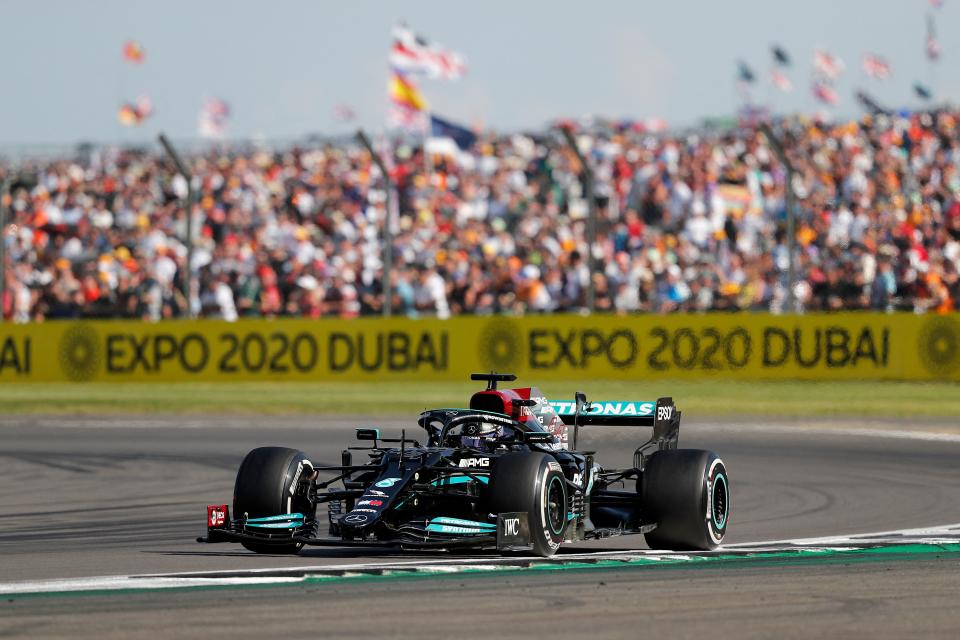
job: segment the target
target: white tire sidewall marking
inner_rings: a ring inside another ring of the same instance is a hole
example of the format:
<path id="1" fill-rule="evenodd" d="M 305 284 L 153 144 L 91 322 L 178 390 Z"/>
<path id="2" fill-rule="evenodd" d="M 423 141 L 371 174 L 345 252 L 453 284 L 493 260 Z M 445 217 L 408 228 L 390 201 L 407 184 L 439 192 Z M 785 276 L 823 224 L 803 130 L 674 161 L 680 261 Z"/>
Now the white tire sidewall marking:
<path id="1" fill-rule="evenodd" d="M 722 466 L 725 472 L 725 466 L 720 458 L 716 457 L 712 462 L 706 473 L 705 480 L 707 498 L 706 503 L 705 522 L 708 533 L 713 543 L 719 545 L 725 533 L 727 525 L 729 521 L 730 503 L 730 493 L 727 489 L 726 517 L 724 523 L 723 532 L 718 536 L 715 530 L 713 519 L 713 492 L 716 480 L 714 475 L 718 466 Z"/>
<path id="2" fill-rule="evenodd" d="M 540 495 L 541 523 L 547 544 L 553 549 L 557 549 L 560 545 L 560 541 L 555 541 L 552 533 L 550 529 L 550 523 L 548 511 L 548 493 L 552 478 L 551 475 L 551 470 L 549 466 L 545 466 L 540 488 L 541 497 Z"/>

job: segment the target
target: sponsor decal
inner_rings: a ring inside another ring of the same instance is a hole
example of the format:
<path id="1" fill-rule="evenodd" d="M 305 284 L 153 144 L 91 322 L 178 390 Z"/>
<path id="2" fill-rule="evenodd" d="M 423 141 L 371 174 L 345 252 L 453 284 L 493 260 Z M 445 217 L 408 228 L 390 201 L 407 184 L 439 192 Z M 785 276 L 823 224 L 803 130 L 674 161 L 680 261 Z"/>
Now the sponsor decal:
<path id="1" fill-rule="evenodd" d="M 372 496 L 381 497 L 388 497 L 388 494 L 384 492 L 373 489 L 368 489 L 364 498 Z"/>
<path id="2" fill-rule="evenodd" d="M 208 527 L 215 528 L 222 527 L 226 524 L 228 505 L 208 505 L 207 509 L 208 513 Z"/>
<path id="3" fill-rule="evenodd" d="M 361 514 L 349 514 L 344 518 L 344 522 L 351 524 L 358 524 L 366 522 L 368 520 L 368 516 Z"/>
<path id="4" fill-rule="evenodd" d="M 351 513 L 376 513 L 379 511 L 375 509 L 363 508 L 356 508 L 352 510 L 351 509 Z"/>
<path id="5" fill-rule="evenodd" d="M 436 524 L 431 524 L 427 526 L 427 530 L 432 532 L 452 534 L 475 534 L 484 533 L 483 531 L 478 529 Z"/>
<path id="6" fill-rule="evenodd" d="M 624 416 L 638 416 L 643 417 L 652 415 L 655 407 L 655 402 L 645 401 L 596 401 L 591 403 L 589 408 L 585 413 L 589 415 Z M 552 401 L 551 405 L 560 416 L 574 416 L 576 411 L 576 403 L 572 401 Z"/>
<path id="7" fill-rule="evenodd" d="M 948 376 L 960 367 L 960 323 L 947 317 L 937 316 L 925 322 L 920 331 L 918 342 L 918 350 L 922 364 L 930 373 L 936 376 Z"/>
<path id="8" fill-rule="evenodd" d="M 389 477 L 381 480 L 375 483 L 374 487 L 387 488 L 393 487 L 397 483 L 401 481 L 401 478 L 397 477 Z"/>
<path id="9" fill-rule="evenodd" d="M 363 505 L 382 506 L 383 502 L 382 500 L 362 500 L 356 503 L 358 506 Z"/>
<path id="10" fill-rule="evenodd" d="M 483 467 L 485 468 L 490 466 L 490 458 L 465 458 L 460 460 L 458 466 L 461 468 Z"/>
<path id="11" fill-rule="evenodd" d="M 657 407 L 657 421 L 668 421 L 672 418 L 673 406 L 668 405 Z"/>
<path id="12" fill-rule="evenodd" d="M 517 322 L 506 318 L 496 318 L 487 322 L 480 334 L 477 343 L 477 356 L 484 370 L 517 371 L 521 369 L 523 361 L 523 353 L 525 349 L 523 332 Z"/>
<path id="13" fill-rule="evenodd" d="M 562 468 L 560 464 L 552 460 L 548 462 L 548 467 L 552 470 L 560 471 L 563 469 Z"/>
<path id="14" fill-rule="evenodd" d="M 463 526 L 468 526 L 476 528 L 492 529 L 496 527 L 496 525 L 490 523 L 480 522 L 450 517 L 435 517 L 430 522 L 434 524 L 443 524 Z"/>
<path id="15" fill-rule="evenodd" d="M 447 517 L 438 517 L 432 519 L 426 527 L 427 531 L 452 534 L 474 534 L 493 533 L 497 526 L 493 524 Z"/>
<path id="16" fill-rule="evenodd" d="M 30 337 L 23 337 L 18 341 L 12 336 L 8 336 L 2 343 L 0 347 L 0 376 L 7 369 L 16 375 L 21 376 L 28 376 L 31 372 L 31 347 L 32 341 Z"/>
<path id="17" fill-rule="evenodd" d="M 575 473 L 577 474 L 574 474 L 572 482 L 577 485 L 582 485 L 583 479 L 583 474 L 579 473 Z"/>
<path id="18" fill-rule="evenodd" d="M 303 461 L 299 461 L 298 465 L 289 489 L 289 494 L 294 495 L 302 473 L 304 464 Z"/>
<path id="19" fill-rule="evenodd" d="M 331 372 L 339 373 L 355 371 L 372 372 L 396 372 L 447 371 L 449 358 L 449 334 L 445 331 L 434 333 L 427 331 L 416 332 L 412 331 L 342 332 L 333 331 L 327 337 L 327 365 Z"/>
<path id="20" fill-rule="evenodd" d="M 99 372 L 102 362 L 102 358 L 100 338 L 96 330 L 84 323 L 72 325 L 63 335 L 59 344 L 59 359 L 62 371 L 70 381 L 86 381 L 92 379 Z"/>
<path id="21" fill-rule="evenodd" d="M 515 536 L 519 534 L 520 518 L 504 518 L 504 531 L 505 535 Z"/>
<path id="22" fill-rule="evenodd" d="M 305 524 L 305 515 L 298 513 L 293 513 L 289 514 L 283 514 L 259 518 L 251 518 L 246 520 L 245 525 L 251 527 L 273 529 L 295 529 Z"/>

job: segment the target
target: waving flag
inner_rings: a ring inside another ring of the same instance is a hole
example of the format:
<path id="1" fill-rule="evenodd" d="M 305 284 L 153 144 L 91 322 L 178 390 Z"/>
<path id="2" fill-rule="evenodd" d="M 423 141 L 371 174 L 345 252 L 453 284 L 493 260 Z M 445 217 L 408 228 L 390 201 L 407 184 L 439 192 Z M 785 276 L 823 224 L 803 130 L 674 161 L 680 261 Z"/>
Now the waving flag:
<path id="1" fill-rule="evenodd" d="M 889 110 L 878 103 L 871 95 L 864 91 L 860 90 L 855 95 L 858 102 L 866 111 L 873 115 L 889 113 Z"/>
<path id="2" fill-rule="evenodd" d="M 839 96 L 835 89 L 827 83 L 822 81 L 814 81 L 812 88 L 812 92 L 815 98 L 826 104 L 835 105 L 839 103 Z"/>
<path id="3" fill-rule="evenodd" d="M 417 111 L 425 111 L 427 108 L 427 103 L 414 83 L 402 73 L 394 72 L 391 76 L 389 83 L 389 92 L 391 103 L 398 105 Z"/>
<path id="4" fill-rule="evenodd" d="M 117 117 L 119 122 L 125 126 L 135 127 L 140 125 L 153 114 L 153 105 L 149 98 L 145 96 L 141 96 L 136 102 L 122 104 L 118 111 Z"/>
<path id="5" fill-rule="evenodd" d="M 934 20 L 932 16 L 928 14 L 927 19 L 927 32 L 926 51 L 928 59 L 935 61 L 939 59 L 941 54 L 941 46 L 936 35 Z"/>
<path id="6" fill-rule="evenodd" d="M 136 40 L 129 40 L 124 43 L 122 52 L 123 58 L 126 61 L 135 64 L 140 64 L 144 62 L 145 58 L 145 51 L 141 45 Z"/>
<path id="7" fill-rule="evenodd" d="M 389 128 L 398 129 L 414 134 L 423 135 L 428 132 L 429 124 L 429 119 L 426 112 L 409 108 L 395 103 L 391 103 L 388 108 L 387 119 L 387 124 Z"/>
<path id="8" fill-rule="evenodd" d="M 871 77 L 878 79 L 888 79 L 892 74 L 890 65 L 885 59 L 877 55 L 868 53 L 863 56 L 862 65 L 865 72 Z"/>
<path id="9" fill-rule="evenodd" d="M 778 45 L 774 45 L 771 50 L 775 63 L 782 66 L 791 66 L 791 60 L 789 55 L 784 48 Z"/>
<path id="10" fill-rule="evenodd" d="M 477 135 L 472 131 L 466 127 L 435 116 L 430 116 L 430 136 L 436 138 L 451 138 L 461 150 L 467 151 L 474 145 L 477 139 Z"/>
<path id="11" fill-rule="evenodd" d="M 390 55 L 390 66 L 404 73 L 448 80 L 456 80 L 463 76 L 466 71 L 466 64 L 461 54 L 433 43 L 418 35 L 405 25 L 400 25 L 393 29 L 393 43 Z"/>
<path id="12" fill-rule="evenodd" d="M 836 80 L 843 71 L 845 67 L 843 61 L 826 51 L 821 49 L 814 50 L 814 67 L 816 72 L 830 80 Z"/>
<path id="13" fill-rule="evenodd" d="M 204 101 L 198 116 L 198 133 L 202 138 L 215 139 L 222 138 L 226 131 L 226 127 L 230 112 L 230 107 L 228 103 L 221 99 L 211 98 Z"/>
<path id="14" fill-rule="evenodd" d="M 428 104 L 414 83 L 402 73 L 395 71 L 391 75 L 388 87 L 390 102 L 388 113 L 388 125 L 414 133 L 425 133 L 429 124 L 427 113 Z"/>
<path id="15" fill-rule="evenodd" d="M 792 83 L 787 75 L 782 70 L 774 68 L 771 72 L 770 78 L 772 83 L 780 90 L 784 92 L 790 92 L 794 89 Z"/>
<path id="16" fill-rule="evenodd" d="M 339 104 L 334 107 L 334 115 L 336 119 L 342 122 L 350 122 L 354 120 L 356 116 L 354 109 L 350 106 L 346 104 Z"/>

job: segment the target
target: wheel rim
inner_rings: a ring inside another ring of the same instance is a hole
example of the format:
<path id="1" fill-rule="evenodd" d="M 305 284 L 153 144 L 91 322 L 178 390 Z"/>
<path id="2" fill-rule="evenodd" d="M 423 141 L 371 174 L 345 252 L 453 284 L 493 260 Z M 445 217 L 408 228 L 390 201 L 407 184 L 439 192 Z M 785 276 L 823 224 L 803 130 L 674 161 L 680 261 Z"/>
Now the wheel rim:
<path id="1" fill-rule="evenodd" d="M 563 482 L 559 476 L 553 476 L 550 480 L 547 493 L 547 519 L 551 532 L 555 535 L 560 535 L 562 531 L 566 514 L 566 503 Z"/>
<path id="2" fill-rule="evenodd" d="M 727 480 L 725 474 L 721 472 L 715 478 L 713 483 L 712 498 L 712 515 L 714 524 L 717 530 L 721 530 L 725 527 L 729 505 Z"/>

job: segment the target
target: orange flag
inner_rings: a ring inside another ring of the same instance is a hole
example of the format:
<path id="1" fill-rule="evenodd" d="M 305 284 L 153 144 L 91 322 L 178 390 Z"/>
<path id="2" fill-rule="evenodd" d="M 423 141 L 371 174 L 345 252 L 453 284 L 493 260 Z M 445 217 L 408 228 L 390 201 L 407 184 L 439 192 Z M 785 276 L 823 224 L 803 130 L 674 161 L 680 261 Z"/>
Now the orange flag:
<path id="1" fill-rule="evenodd" d="M 141 45 L 136 41 L 132 40 L 128 40 L 123 47 L 123 57 L 125 61 L 135 64 L 140 64 L 144 62 L 145 58 L 145 51 Z"/>

